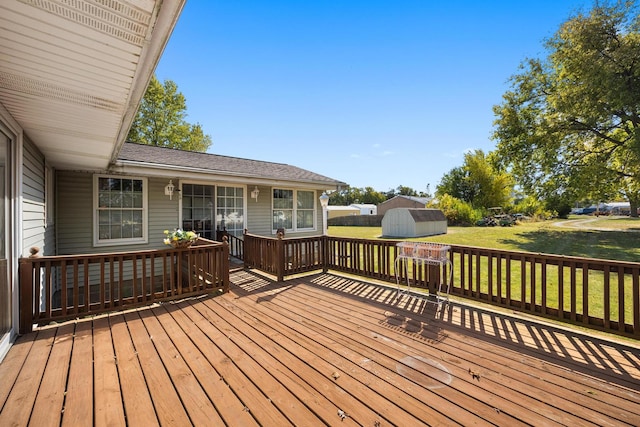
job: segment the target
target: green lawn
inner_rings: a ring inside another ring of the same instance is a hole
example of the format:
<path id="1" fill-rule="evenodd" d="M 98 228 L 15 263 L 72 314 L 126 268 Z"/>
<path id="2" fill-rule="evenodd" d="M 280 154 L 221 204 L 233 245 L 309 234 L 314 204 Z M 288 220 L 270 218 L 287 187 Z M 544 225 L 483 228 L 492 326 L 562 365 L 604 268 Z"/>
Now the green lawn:
<path id="1" fill-rule="evenodd" d="M 534 252 L 635 262 L 640 261 L 640 219 L 632 218 L 573 216 L 566 220 L 551 220 L 542 222 L 520 223 L 511 227 L 449 227 L 446 235 L 433 236 L 408 240 L 433 242 L 519 251 Z M 351 237 L 369 239 L 381 239 L 382 231 L 380 227 L 349 227 L 331 226 L 328 230 L 329 235 L 339 237 Z"/>

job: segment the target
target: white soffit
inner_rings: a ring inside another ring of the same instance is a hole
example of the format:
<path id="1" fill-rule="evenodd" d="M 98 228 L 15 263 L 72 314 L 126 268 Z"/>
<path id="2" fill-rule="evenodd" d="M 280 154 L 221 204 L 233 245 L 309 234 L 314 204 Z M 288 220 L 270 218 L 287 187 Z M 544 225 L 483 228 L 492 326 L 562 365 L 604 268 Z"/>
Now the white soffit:
<path id="1" fill-rule="evenodd" d="M 146 87 L 186 0 L 1 0 L 0 5 L 0 102 L 22 127 L 27 137 L 35 143 L 52 166 L 63 169 L 105 169 L 115 157 L 124 140 Z"/>

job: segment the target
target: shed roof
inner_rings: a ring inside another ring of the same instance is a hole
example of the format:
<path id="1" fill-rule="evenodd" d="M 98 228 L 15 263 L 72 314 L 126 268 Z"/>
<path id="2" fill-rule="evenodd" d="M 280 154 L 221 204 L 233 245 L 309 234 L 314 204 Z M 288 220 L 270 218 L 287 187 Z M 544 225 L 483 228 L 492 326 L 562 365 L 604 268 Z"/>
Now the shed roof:
<path id="1" fill-rule="evenodd" d="M 122 148 L 118 157 L 118 164 L 134 164 L 138 166 L 156 167 L 171 166 L 188 171 L 197 171 L 228 176 L 245 177 L 255 177 L 259 178 L 311 183 L 315 184 L 346 185 L 345 183 L 304 169 L 286 164 L 240 158 L 199 152 L 187 151 L 163 147 L 132 143 L 125 143 Z"/>
<path id="2" fill-rule="evenodd" d="M 420 204 L 425 205 L 429 202 L 430 198 L 424 197 L 411 196 L 401 195 L 397 195 L 393 197 L 392 198 L 385 201 L 380 204 L 381 205 L 385 204 L 395 199 L 400 198 L 406 199 Z"/>
<path id="3" fill-rule="evenodd" d="M 438 209 L 406 209 L 416 223 L 418 222 L 439 221 L 446 221 L 446 217 L 442 211 Z"/>

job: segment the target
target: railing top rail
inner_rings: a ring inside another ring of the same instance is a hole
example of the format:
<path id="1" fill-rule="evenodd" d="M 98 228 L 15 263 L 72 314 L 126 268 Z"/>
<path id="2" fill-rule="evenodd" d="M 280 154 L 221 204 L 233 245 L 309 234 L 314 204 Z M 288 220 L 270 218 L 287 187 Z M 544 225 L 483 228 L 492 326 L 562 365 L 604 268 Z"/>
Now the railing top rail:
<path id="1" fill-rule="evenodd" d="M 83 254 L 61 255 L 26 257 L 20 259 L 21 262 L 30 262 L 35 261 L 39 262 L 48 261 L 67 261 L 77 259 L 93 259 L 102 258 L 133 257 L 149 255 L 158 253 L 160 251 L 186 251 L 191 248 L 178 249 L 167 247 L 168 248 L 127 251 L 93 253 Z M 225 243 L 203 239 L 207 242 L 203 244 L 195 244 L 190 247 L 198 250 L 210 247 L 222 247 Z"/>
<path id="2" fill-rule="evenodd" d="M 311 240 L 316 240 L 319 238 L 325 237 L 323 236 L 313 236 L 299 237 L 293 236 L 295 237 L 283 237 L 282 240 L 287 241 L 293 241 L 300 240 L 298 241 Z M 266 236 L 253 234 L 251 233 L 246 233 L 243 235 L 255 238 L 274 241 L 279 240 L 277 237 Z"/>
<path id="3" fill-rule="evenodd" d="M 614 260 L 601 258 L 594 258 L 574 256 L 554 254 L 538 252 L 519 251 L 502 249 L 497 249 L 463 245 L 457 245 L 453 244 L 451 246 L 452 250 L 460 249 L 471 250 L 483 253 L 493 253 L 506 254 L 518 256 L 535 257 L 542 257 L 556 261 L 570 261 L 593 264 L 603 264 L 630 267 L 638 267 L 638 262 Z"/>
<path id="4" fill-rule="evenodd" d="M 266 236 L 249 233 L 247 232 L 248 233 L 244 233 L 244 236 L 268 240 L 278 240 L 277 237 Z"/>

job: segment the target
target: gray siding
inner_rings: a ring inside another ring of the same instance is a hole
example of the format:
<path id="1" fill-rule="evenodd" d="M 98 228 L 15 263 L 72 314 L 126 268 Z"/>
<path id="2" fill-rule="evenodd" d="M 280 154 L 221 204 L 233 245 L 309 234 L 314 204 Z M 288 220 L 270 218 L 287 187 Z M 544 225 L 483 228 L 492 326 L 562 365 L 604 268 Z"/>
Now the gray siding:
<path id="1" fill-rule="evenodd" d="M 58 171 L 56 176 L 58 188 L 58 209 L 57 222 L 59 241 L 59 254 L 97 253 L 166 248 L 163 242 L 165 230 L 179 227 L 179 192 L 174 193 L 173 200 L 163 194 L 169 178 L 148 178 L 148 244 L 121 245 L 93 247 L 93 173 L 68 171 Z M 249 186 L 247 193 L 245 224 L 250 233 L 272 237 L 271 187 L 259 187 L 260 193 L 257 202 L 250 198 L 250 191 L 254 186 Z M 286 237 L 304 237 L 322 234 L 322 211 L 318 199 L 316 216 L 317 231 L 287 233 Z M 316 192 L 318 197 L 322 193 Z"/>
<path id="2" fill-rule="evenodd" d="M 273 187 L 265 187 L 257 186 L 260 192 L 257 202 L 250 197 L 250 193 L 254 186 L 248 186 L 247 217 L 246 226 L 249 233 L 269 237 L 275 237 L 272 228 L 272 195 Z M 316 231 L 294 232 L 287 231 L 284 237 L 304 237 L 322 235 L 322 209 L 319 200 L 320 192 L 316 191 L 316 222 L 317 226 Z"/>
<path id="3" fill-rule="evenodd" d="M 161 178 L 148 178 L 148 244 L 139 244 L 93 247 L 93 173 L 60 171 L 57 174 L 59 204 L 57 221 L 59 236 L 59 254 L 68 254 L 114 252 L 166 248 L 163 242 L 165 229 L 172 229 L 178 227 L 178 210 L 179 196 L 175 193 L 172 201 L 164 193 L 164 187 L 169 180 Z"/>
<path id="4" fill-rule="evenodd" d="M 23 234 L 22 251 L 23 256 L 30 256 L 30 247 L 39 247 L 41 254 L 50 255 L 55 253 L 54 230 L 47 228 L 46 218 L 45 191 L 45 160 L 43 155 L 31 141 L 25 138 L 24 143 L 22 201 L 23 218 L 22 229 Z"/>
<path id="5" fill-rule="evenodd" d="M 247 211 L 245 221 L 245 226 L 249 233 L 264 236 L 271 236 L 271 199 L 272 191 L 271 187 L 258 186 L 260 193 L 257 201 L 251 198 L 250 194 L 254 187 L 250 185 L 247 189 Z"/>

